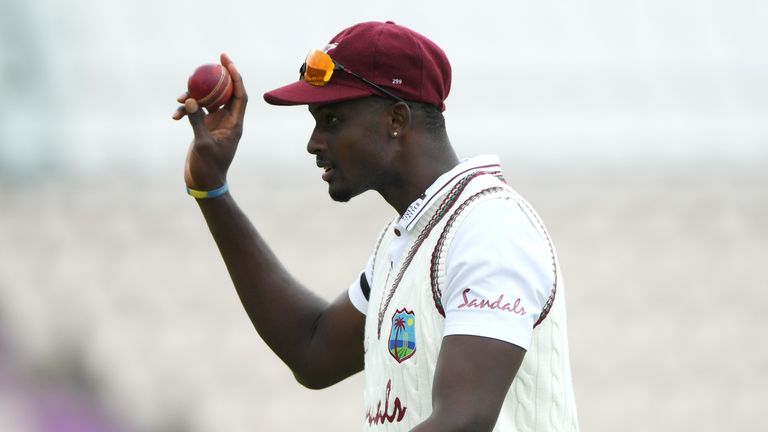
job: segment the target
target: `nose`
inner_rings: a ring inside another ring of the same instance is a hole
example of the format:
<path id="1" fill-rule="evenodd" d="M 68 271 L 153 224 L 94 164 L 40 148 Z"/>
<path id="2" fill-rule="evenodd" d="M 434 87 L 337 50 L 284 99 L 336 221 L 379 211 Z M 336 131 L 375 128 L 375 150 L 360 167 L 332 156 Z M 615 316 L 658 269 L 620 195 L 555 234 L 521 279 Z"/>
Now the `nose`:
<path id="1" fill-rule="evenodd" d="M 322 152 L 325 147 L 324 142 L 317 135 L 314 131 L 311 135 L 307 144 L 307 152 L 314 155 L 317 155 Z"/>

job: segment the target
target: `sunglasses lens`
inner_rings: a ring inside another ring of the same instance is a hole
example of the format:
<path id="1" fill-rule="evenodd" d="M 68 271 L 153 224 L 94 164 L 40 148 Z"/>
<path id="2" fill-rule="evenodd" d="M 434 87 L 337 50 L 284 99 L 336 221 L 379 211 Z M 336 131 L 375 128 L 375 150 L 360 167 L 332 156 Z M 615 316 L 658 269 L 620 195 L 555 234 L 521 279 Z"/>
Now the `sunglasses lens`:
<path id="1" fill-rule="evenodd" d="M 303 75 L 303 79 L 308 83 L 317 86 L 323 86 L 327 84 L 330 79 L 334 69 L 334 63 L 328 54 L 318 50 L 314 50 L 308 54 L 305 64 L 305 69 Z"/>

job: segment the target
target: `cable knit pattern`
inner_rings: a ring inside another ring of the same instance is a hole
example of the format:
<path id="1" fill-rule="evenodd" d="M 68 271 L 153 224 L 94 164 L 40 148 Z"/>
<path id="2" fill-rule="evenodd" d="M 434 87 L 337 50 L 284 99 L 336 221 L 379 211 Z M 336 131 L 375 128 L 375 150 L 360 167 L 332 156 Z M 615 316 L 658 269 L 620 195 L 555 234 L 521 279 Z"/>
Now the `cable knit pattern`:
<path id="1" fill-rule="evenodd" d="M 373 277 L 367 315 L 365 338 L 365 415 L 364 430 L 377 431 L 407 431 L 414 427 L 431 413 L 431 395 L 434 371 L 442 340 L 444 321 L 441 298 L 446 278 L 445 263 L 448 249 L 457 229 L 476 206 L 489 199 L 512 199 L 524 210 L 544 241 L 551 245 L 543 225 L 527 204 L 493 172 L 470 175 L 432 204 L 412 228 L 417 234 L 398 263 L 390 263 L 386 252 L 394 238 L 392 230 L 386 230 L 380 239 L 374 256 Z M 533 331 L 531 344 L 504 403 L 494 432 L 564 431 L 571 432 L 578 431 L 578 426 L 569 365 L 562 280 L 557 273 L 552 278 L 557 281 L 557 297 L 551 296 L 551 306 L 546 317 Z M 401 358 L 390 353 L 390 340 L 395 330 L 395 319 L 405 313 L 413 321 L 414 351 L 410 357 Z M 554 272 L 558 271 L 553 247 Z"/>
<path id="2" fill-rule="evenodd" d="M 508 429 L 521 431 L 530 430 L 536 430 L 536 408 L 537 394 L 538 370 L 539 364 L 531 358 L 532 354 L 538 351 L 539 340 L 534 338 L 521 366 L 516 376 L 511 389 L 512 400 L 508 394 L 504 406 L 511 403 L 514 404 L 510 412 L 514 420 L 515 429 Z M 506 414 L 503 409 L 502 414 Z M 512 427 L 511 423 L 508 427 Z"/>
<path id="3" fill-rule="evenodd" d="M 405 273 L 416 255 L 435 227 L 443 222 L 446 215 L 453 210 L 458 199 L 462 194 L 469 183 L 476 178 L 483 175 L 496 174 L 482 171 L 477 171 L 468 175 L 461 180 L 445 195 L 444 199 L 440 200 L 437 206 L 433 206 L 425 217 L 422 217 L 416 226 L 415 232 L 419 233 L 400 264 L 394 280 L 386 295 L 382 298 L 382 302 L 378 312 L 378 322 L 377 335 L 381 337 L 381 328 L 385 312 L 389 307 L 390 302 L 396 292 Z"/>

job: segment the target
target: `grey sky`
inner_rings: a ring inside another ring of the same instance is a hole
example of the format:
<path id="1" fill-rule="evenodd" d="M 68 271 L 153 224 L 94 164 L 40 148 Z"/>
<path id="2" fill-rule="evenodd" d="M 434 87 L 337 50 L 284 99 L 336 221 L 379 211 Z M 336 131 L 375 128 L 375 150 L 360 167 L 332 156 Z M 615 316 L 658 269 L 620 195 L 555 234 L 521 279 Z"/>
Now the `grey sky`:
<path id="1" fill-rule="evenodd" d="M 758 0 L 720 1 L 612 1 L 602 0 L 468 3 L 394 1 L 372 7 L 369 3 L 344 0 L 328 4 L 219 1 L 71 1 L 35 0 L 31 2 L 4 2 L 0 7 L 0 65 L 3 76 L 0 86 L 5 102 L 0 110 L 0 168 L 8 174 L 51 167 L 98 173 L 119 165 L 160 171 L 179 164 L 192 133 L 185 124 L 170 121 L 176 95 L 184 90 L 187 76 L 198 64 L 215 61 L 222 50 L 230 53 L 243 72 L 251 98 L 241 159 L 255 163 L 294 162 L 305 159 L 304 147 L 311 123 L 303 108 L 277 108 L 264 104 L 261 93 L 294 79 L 303 55 L 312 48 L 322 46 L 339 30 L 358 21 L 391 19 L 427 35 L 443 47 L 454 65 L 454 82 L 446 113 L 452 141 L 462 155 L 492 152 L 534 163 L 659 161 L 722 160 L 747 163 L 766 159 L 768 99 L 768 33 L 761 24 L 768 21 L 768 6 Z"/>

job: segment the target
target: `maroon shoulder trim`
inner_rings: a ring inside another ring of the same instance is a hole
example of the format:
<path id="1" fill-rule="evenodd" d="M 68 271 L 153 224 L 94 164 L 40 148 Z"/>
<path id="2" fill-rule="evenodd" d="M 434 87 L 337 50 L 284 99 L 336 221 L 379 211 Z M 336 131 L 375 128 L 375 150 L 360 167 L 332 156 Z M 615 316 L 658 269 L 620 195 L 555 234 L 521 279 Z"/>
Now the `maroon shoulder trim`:
<path id="1" fill-rule="evenodd" d="M 410 229 L 412 224 L 417 220 L 420 215 L 425 209 L 429 207 L 431 200 L 436 196 L 448 185 L 457 178 L 471 171 L 476 170 L 481 170 L 487 168 L 496 168 L 498 169 L 493 171 L 494 174 L 498 177 L 503 179 L 499 164 L 491 164 L 489 165 L 477 166 L 469 168 L 463 171 L 458 173 L 450 179 L 445 182 L 432 196 L 427 203 L 425 203 L 405 228 Z M 491 171 L 485 170 L 487 171 L 480 171 L 486 174 L 491 173 Z"/>
<path id="2" fill-rule="evenodd" d="M 380 339 L 382 326 L 385 314 L 390 302 L 400 283 L 405 272 L 409 266 L 420 247 L 429 235 L 434 227 L 440 222 L 457 201 L 459 196 L 464 190 L 470 181 L 481 175 L 496 174 L 496 172 L 476 171 L 466 176 L 456 183 L 438 206 L 435 213 L 418 236 L 414 243 L 409 250 L 403 263 L 386 296 L 382 297 L 382 302 L 379 307 L 377 331 L 377 338 Z"/>
<path id="3" fill-rule="evenodd" d="M 430 268 L 430 279 L 434 304 L 438 312 L 445 318 L 445 313 L 442 301 L 442 294 L 438 282 L 438 278 L 440 273 L 439 260 L 443 250 L 448 233 L 458 217 L 472 202 L 483 196 L 503 190 L 503 187 L 491 187 L 476 193 L 463 202 L 454 212 L 448 220 L 441 233 L 437 243 L 433 250 Z"/>
<path id="4" fill-rule="evenodd" d="M 492 187 L 479 192 L 466 200 L 452 215 L 447 222 L 433 251 L 430 268 L 430 277 L 433 299 L 436 310 L 445 318 L 445 311 L 442 302 L 442 294 L 438 282 L 438 278 L 440 273 L 439 262 L 439 258 L 445 245 L 447 234 L 458 216 L 471 202 L 484 195 L 504 189 L 500 187 Z M 536 213 L 524 200 L 519 200 L 518 204 L 523 205 L 534 219 L 543 234 L 545 235 L 550 254 L 553 274 L 553 284 L 549 296 L 542 309 L 542 311 L 538 319 L 534 324 L 534 328 L 543 322 L 548 315 L 555 300 L 557 290 L 558 280 L 557 263 L 555 257 L 554 248 L 550 237 L 541 220 Z M 497 175 L 503 182 L 505 179 Z"/>
<path id="5" fill-rule="evenodd" d="M 535 328 L 543 322 L 546 318 L 551 309 L 556 297 L 558 281 L 557 261 L 555 257 L 555 253 L 553 243 L 543 223 L 537 214 L 524 199 L 518 200 L 518 205 L 522 205 L 527 209 L 529 214 L 534 218 L 536 223 L 546 238 L 548 248 L 549 248 L 551 262 L 553 275 L 553 282 L 550 294 L 542 309 L 539 319 L 535 322 L 534 327 Z"/>

